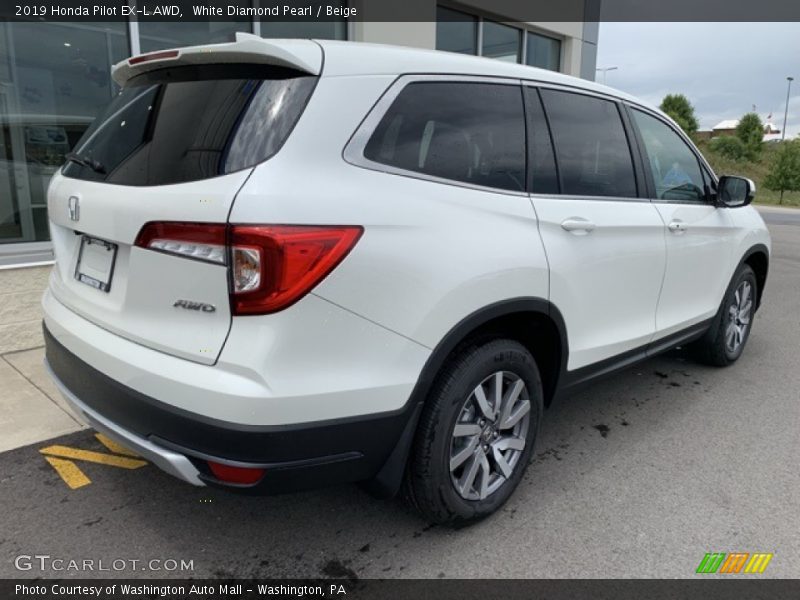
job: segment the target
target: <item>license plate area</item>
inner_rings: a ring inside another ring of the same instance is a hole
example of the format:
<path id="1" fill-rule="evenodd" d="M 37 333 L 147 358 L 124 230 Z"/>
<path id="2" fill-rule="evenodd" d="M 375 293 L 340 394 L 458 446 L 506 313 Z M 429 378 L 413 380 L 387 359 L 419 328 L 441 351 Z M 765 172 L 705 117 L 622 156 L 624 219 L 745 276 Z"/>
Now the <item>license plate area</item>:
<path id="1" fill-rule="evenodd" d="M 110 242 L 89 236 L 82 235 L 75 273 L 75 278 L 80 282 L 106 293 L 110 291 L 118 245 Z"/>

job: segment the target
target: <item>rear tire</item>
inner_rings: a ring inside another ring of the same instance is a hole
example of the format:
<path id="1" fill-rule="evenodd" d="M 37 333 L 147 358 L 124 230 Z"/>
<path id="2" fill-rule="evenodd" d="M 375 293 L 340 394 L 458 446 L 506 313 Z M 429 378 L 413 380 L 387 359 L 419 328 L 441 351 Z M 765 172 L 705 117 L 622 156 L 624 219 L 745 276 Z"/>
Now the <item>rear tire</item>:
<path id="1" fill-rule="evenodd" d="M 723 367 L 732 364 L 741 356 L 752 328 L 758 290 L 755 274 L 749 265 L 744 264 L 737 271 L 716 316 L 706 335 L 694 344 L 693 349 L 698 360 L 709 365 Z"/>
<path id="2" fill-rule="evenodd" d="M 506 339 L 497 339 L 479 345 L 473 344 L 458 351 L 440 371 L 424 407 L 413 444 L 405 481 L 406 496 L 425 518 L 438 524 L 463 525 L 490 515 L 505 503 L 519 483 L 530 460 L 543 411 L 543 395 L 539 371 L 531 354 L 518 342 Z"/>

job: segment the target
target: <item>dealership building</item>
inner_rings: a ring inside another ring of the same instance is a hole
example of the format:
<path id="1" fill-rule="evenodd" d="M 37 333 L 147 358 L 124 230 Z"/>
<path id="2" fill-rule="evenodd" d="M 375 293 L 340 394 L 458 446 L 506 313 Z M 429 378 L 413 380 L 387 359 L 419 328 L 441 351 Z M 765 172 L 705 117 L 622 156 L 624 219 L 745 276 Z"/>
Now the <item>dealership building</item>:
<path id="1" fill-rule="evenodd" d="M 370 18 L 369 4 L 361 0 L 366 8 L 358 21 L 277 22 L 260 18 L 243 18 L 235 21 L 165 22 L 134 20 L 111 22 L 58 22 L 14 20 L 0 22 L 0 266 L 35 264 L 52 260 L 47 221 L 46 191 L 49 180 L 97 114 L 118 90 L 109 73 L 112 65 L 135 54 L 180 46 L 231 41 L 235 32 L 244 31 L 271 38 L 303 38 L 336 39 L 412 46 L 478 55 L 545 68 L 594 80 L 598 28 L 597 21 L 531 22 L 523 20 L 526 15 L 514 14 L 521 2 L 468 0 L 456 3 L 427 0 L 405 0 L 401 7 L 417 20 L 404 21 L 393 16 L 390 22 Z M 584 11 L 594 0 L 563 0 Z"/>

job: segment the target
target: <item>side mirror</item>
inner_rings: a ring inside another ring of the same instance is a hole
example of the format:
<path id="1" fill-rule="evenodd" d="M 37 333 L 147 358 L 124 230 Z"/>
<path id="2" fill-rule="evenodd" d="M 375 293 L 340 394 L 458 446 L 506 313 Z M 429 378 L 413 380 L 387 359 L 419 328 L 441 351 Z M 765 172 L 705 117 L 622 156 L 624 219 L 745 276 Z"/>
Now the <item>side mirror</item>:
<path id="1" fill-rule="evenodd" d="M 751 203 L 755 195 L 756 188 L 754 182 L 747 178 L 735 176 L 721 176 L 717 188 L 717 205 L 733 208 L 738 207 L 745 206 Z"/>

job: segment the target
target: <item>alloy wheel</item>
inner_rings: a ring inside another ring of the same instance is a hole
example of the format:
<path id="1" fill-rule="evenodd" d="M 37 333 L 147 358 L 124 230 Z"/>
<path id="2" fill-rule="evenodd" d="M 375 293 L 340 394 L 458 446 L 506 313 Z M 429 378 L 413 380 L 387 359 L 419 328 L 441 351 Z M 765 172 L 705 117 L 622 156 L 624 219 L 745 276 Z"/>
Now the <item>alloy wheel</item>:
<path id="1" fill-rule="evenodd" d="M 530 417 L 531 404 L 526 385 L 517 374 L 507 371 L 499 371 L 490 375 L 477 385 L 465 401 L 454 427 L 451 440 L 449 468 L 453 485 L 460 496 L 468 500 L 483 500 L 498 490 L 512 475 L 525 448 Z"/>
<path id="2" fill-rule="evenodd" d="M 739 285 L 736 290 L 728 311 L 728 319 L 725 334 L 725 342 L 727 351 L 731 354 L 735 354 L 739 349 L 743 343 L 752 318 L 753 299 L 752 296 L 752 286 L 750 282 L 746 281 L 742 281 Z"/>

